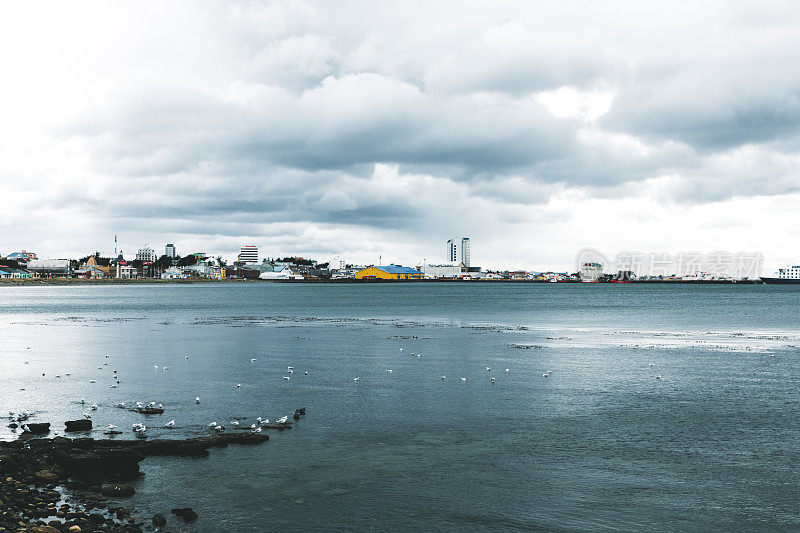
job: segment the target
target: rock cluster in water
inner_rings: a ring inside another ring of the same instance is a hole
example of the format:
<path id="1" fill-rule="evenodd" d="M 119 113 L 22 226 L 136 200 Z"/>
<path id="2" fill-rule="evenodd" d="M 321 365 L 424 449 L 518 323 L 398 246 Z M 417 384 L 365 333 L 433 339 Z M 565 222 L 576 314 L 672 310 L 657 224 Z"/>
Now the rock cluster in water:
<path id="1" fill-rule="evenodd" d="M 134 488 L 124 482 L 140 477 L 139 462 L 147 456 L 207 456 L 210 448 L 226 446 L 230 444 L 257 444 L 269 440 L 267 435 L 247 433 L 213 435 L 182 440 L 118 441 L 57 437 L 50 439 L 20 440 L 0 443 L 0 531 L 27 531 L 33 533 L 74 533 L 93 531 L 131 533 L 143 531 L 144 524 L 136 522 L 128 508 L 108 506 L 106 498 L 125 498 L 134 494 Z M 62 503 L 62 494 L 56 489 L 61 486 L 87 494 L 79 504 Z M 187 522 L 193 522 L 199 516 L 191 508 L 172 509 L 172 512 Z M 166 518 L 158 513 L 152 520 L 154 526 L 161 527 L 166 524 Z"/>

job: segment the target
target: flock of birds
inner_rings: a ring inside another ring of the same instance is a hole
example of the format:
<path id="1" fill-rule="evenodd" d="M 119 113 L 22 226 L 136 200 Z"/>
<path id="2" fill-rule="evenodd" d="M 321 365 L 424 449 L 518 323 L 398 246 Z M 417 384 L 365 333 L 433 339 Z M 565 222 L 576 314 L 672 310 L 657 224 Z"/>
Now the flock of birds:
<path id="1" fill-rule="evenodd" d="M 154 401 L 149 403 L 137 402 L 130 407 L 124 402 L 119 402 L 116 407 L 147 415 L 152 414 L 162 414 L 165 406 Z M 255 423 L 249 425 L 249 430 L 255 433 L 259 433 L 271 422 L 266 418 L 258 417 Z M 132 431 L 138 437 L 146 437 L 148 428 L 143 422 L 132 423 Z M 26 420 L 31 414 L 25 411 L 18 413 L 9 413 L 13 424 Z M 213 421 L 205 426 L 210 430 L 217 433 L 227 430 L 223 424 Z M 122 383 L 118 370 L 114 369 L 112 373 L 112 379 L 111 388 L 116 388 Z M 122 433 L 115 424 L 108 424 L 106 434 L 112 436 Z M 290 381 L 295 371 L 294 366 L 288 366 L 285 373 L 282 377 L 284 381 Z M 87 411 L 98 411 L 98 404 L 91 404 L 83 414 L 85 419 L 91 419 L 92 415 Z M 247 429 L 241 424 L 240 419 L 231 419 L 230 426 L 237 429 Z M 170 371 L 170 366 L 153 364 L 155 370 Z M 162 426 L 166 429 L 175 428 L 176 421 L 173 419 Z M 274 422 L 279 425 L 288 423 L 288 416 L 283 416 Z M 96 368 L 101 369 L 109 364 L 110 355 L 105 355 L 106 362 Z M 548 370 L 541 374 L 543 378 L 549 378 L 553 371 Z M 422 357 L 421 353 L 411 352 L 411 357 L 417 359 Z M 493 385 L 496 381 L 495 376 L 490 376 L 489 382 Z M 352 378 L 352 382 L 358 382 L 362 379 L 358 376 Z M 86 400 L 82 397 L 78 403 L 86 406 Z M 489 365 L 485 367 L 486 373 L 491 373 L 492 369 Z M 256 363 L 258 359 L 251 356 L 250 363 Z M 195 404 L 200 404 L 200 398 L 198 395 L 195 399 Z M 392 374 L 394 369 L 386 369 L 386 374 Z M 462 376 L 459 381 L 466 382 L 468 377 Z M 447 375 L 441 375 L 440 380 L 447 380 Z M 90 379 L 88 383 L 96 383 L 97 379 Z M 511 368 L 504 368 L 505 373 L 511 372 Z M 654 379 L 661 380 L 662 376 L 658 374 Z M 241 388 L 243 384 L 237 383 L 235 388 Z M 307 369 L 302 375 L 309 376 Z M 654 363 L 649 363 L 650 367 L 654 367 Z M 189 360 L 188 354 L 184 359 Z M 29 360 L 24 362 L 29 365 Z M 399 352 L 403 352 L 402 346 Z"/>

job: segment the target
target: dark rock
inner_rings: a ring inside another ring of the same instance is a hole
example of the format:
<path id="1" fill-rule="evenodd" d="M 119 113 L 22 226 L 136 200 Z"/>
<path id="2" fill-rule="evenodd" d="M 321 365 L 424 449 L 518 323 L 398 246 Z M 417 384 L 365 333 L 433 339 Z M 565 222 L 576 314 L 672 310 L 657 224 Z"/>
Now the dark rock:
<path id="1" fill-rule="evenodd" d="M 152 519 L 152 522 L 155 527 L 163 527 L 167 523 L 166 519 L 163 515 L 159 514 L 155 514 Z"/>
<path id="2" fill-rule="evenodd" d="M 23 429 L 27 432 L 33 434 L 47 434 L 50 430 L 50 423 L 28 423 L 23 426 Z"/>
<path id="3" fill-rule="evenodd" d="M 114 497 L 128 497 L 132 496 L 136 492 L 132 486 L 123 484 L 114 484 L 112 485 L 107 485 L 103 487 L 101 492 L 103 496 Z"/>
<path id="4" fill-rule="evenodd" d="M 198 515 L 190 508 L 172 508 L 171 512 L 181 518 L 187 523 L 197 521 Z"/>
<path id="5" fill-rule="evenodd" d="M 93 426 L 91 420 L 87 419 L 79 419 L 81 420 L 66 421 L 65 424 L 67 432 L 80 431 L 86 431 L 91 430 Z"/>

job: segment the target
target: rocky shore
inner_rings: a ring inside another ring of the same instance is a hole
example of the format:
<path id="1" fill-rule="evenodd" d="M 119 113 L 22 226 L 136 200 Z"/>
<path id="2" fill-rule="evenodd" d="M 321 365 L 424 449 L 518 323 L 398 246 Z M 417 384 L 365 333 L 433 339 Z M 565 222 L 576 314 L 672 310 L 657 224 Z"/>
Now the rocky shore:
<path id="1" fill-rule="evenodd" d="M 198 519 L 197 513 L 191 508 L 160 510 L 145 522 L 134 519 L 130 509 L 120 505 L 120 500 L 133 495 L 136 489 L 125 483 L 140 477 L 139 463 L 148 456 L 206 457 L 211 448 L 225 447 L 231 444 L 250 445 L 266 442 L 269 438 L 266 434 L 247 432 L 223 433 L 180 440 L 98 440 L 87 438 L 20 439 L 8 442 L 0 442 L 0 532 L 63 533 L 95 532 L 134 533 L 149 529 L 162 530 L 171 519 L 175 527 Z"/>

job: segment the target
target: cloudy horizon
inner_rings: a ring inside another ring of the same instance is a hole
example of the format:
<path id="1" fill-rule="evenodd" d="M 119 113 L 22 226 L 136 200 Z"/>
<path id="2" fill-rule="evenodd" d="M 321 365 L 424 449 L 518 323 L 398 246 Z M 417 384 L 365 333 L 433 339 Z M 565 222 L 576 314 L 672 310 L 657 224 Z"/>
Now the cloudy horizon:
<path id="1" fill-rule="evenodd" d="M 0 107 L 0 168 L 7 211 L 1 221 L 0 255 L 26 248 L 44 257 L 82 256 L 97 250 L 111 255 L 116 234 L 127 256 L 147 244 L 159 251 L 169 241 L 183 254 L 198 250 L 232 259 L 244 244 L 257 244 L 263 257 L 294 255 L 362 264 L 444 262 L 447 238 L 471 237 L 473 264 L 491 268 L 570 270 L 580 248 L 593 247 L 612 257 L 618 252 L 760 251 L 767 270 L 799 260 L 797 210 L 800 192 L 800 7 L 791 2 L 721 2 L 653 4 L 614 2 L 385 3 L 276 1 L 272 2 L 23 3 L 4 5 L 0 26 L 5 82 Z"/>

